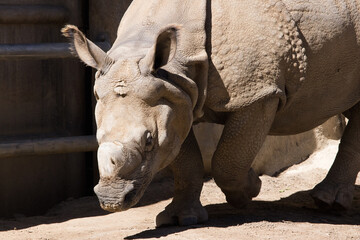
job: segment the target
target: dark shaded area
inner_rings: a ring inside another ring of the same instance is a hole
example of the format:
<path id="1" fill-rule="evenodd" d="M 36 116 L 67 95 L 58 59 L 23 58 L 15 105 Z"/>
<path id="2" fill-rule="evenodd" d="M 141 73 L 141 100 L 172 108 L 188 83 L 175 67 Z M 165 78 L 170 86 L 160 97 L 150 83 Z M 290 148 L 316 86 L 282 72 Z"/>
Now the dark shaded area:
<path id="1" fill-rule="evenodd" d="M 61 223 L 72 219 L 106 215 L 111 213 L 101 209 L 98 200 L 96 196 L 90 196 L 79 199 L 70 199 L 55 206 L 42 216 L 26 217 L 23 215 L 15 215 L 14 218 L 5 220 L 6 219 L 0 220 L 0 231 L 16 230 L 23 229 L 43 224 Z M 145 192 L 143 197 L 135 207 L 139 207 L 149 205 L 171 198 L 173 195 L 173 179 L 169 177 L 166 177 L 168 173 L 161 172 L 160 175 L 150 185 Z"/>
<path id="2" fill-rule="evenodd" d="M 65 201 L 57 205 L 46 213 L 45 215 L 39 216 L 29 217 L 25 217 L 20 215 L 13 219 L 9 220 L 0 220 L 0 231 L 15 230 L 23 229 L 43 224 L 47 224 L 58 223 L 67 221 L 71 219 L 82 218 L 110 214 L 101 209 L 95 196 L 91 197 L 86 197 L 76 200 L 71 200 Z"/>
<path id="3" fill-rule="evenodd" d="M 3 57 L 0 62 L 0 88 L 2 92 L 0 96 L 0 143 L 55 137 L 64 137 L 92 134 L 92 129 L 87 126 L 89 116 L 87 111 L 86 96 L 86 87 L 84 67 L 77 59 L 30 59 L 7 58 Z M 0 217 L 12 217 L 19 214 L 34 215 L 43 213 L 56 204 L 70 197 L 78 198 L 85 195 L 87 186 L 85 174 L 87 162 L 85 154 L 66 154 L 29 157 L 10 157 L 0 159 Z M 66 41 L 60 34 L 61 27 L 68 21 L 83 27 L 82 11 L 87 11 L 81 7 L 84 0 L 52 0 L 1 0 L 2 19 L 8 18 L 0 23 L 0 44 L 44 44 L 61 43 Z M 16 15 L 23 15 L 19 19 Z"/>
<path id="4" fill-rule="evenodd" d="M 43 138 L 89 135 L 93 134 L 95 129 L 93 108 L 94 103 L 91 77 L 94 73 L 76 58 L 56 59 L 34 59 L 30 57 L 25 60 L 14 57 L 10 58 L 3 55 L 0 62 L 0 88 L 3 92 L 0 96 L 0 143 Z M 97 183 L 98 175 L 96 159 L 94 153 L 78 153 L 29 157 L 7 158 L 0 159 L 0 218 L 6 217 L 10 218 L 25 215 L 29 216 L 43 214 L 56 204 L 69 198 L 77 198 L 88 195 L 93 195 L 92 187 Z M 116 29 L 122 16 L 132 0 L 117 1 L 67 0 L 0 0 L 1 7 L 0 28 L 0 44 L 29 44 L 36 46 L 36 44 L 54 44 L 68 42 L 65 38 L 61 36 L 60 29 L 67 23 L 76 25 L 95 41 L 114 40 L 116 35 Z"/>

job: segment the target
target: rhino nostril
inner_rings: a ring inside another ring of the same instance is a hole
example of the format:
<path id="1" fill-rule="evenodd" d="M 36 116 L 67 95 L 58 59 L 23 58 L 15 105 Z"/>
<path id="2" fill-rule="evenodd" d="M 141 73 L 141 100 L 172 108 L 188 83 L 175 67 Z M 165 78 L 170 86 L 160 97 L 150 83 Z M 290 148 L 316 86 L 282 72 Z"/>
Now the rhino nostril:
<path id="1" fill-rule="evenodd" d="M 125 195 L 124 202 L 132 202 L 135 196 L 136 196 L 136 192 L 135 190 L 131 190 L 130 192 Z"/>

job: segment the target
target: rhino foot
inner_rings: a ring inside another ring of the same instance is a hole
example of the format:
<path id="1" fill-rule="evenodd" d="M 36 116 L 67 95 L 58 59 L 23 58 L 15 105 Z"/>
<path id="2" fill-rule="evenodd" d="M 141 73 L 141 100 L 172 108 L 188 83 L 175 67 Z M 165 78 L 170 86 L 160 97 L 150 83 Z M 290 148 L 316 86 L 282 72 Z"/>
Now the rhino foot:
<path id="1" fill-rule="evenodd" d="M 345 210 L 350 209 L 352 203 L 354 191 L 354 184 L 336 184 L 324 181 L 319 184 L 311 191 L 310 195 L 314 199 L 315 203 L 318 207 L 322 209 Z"/>
<path id="2" fill-rule="evenodd" d="M 165 226 L 174 225 L 186 226 L 193 225 L 205 222 L 208 220 L 208 214 L 204 207 L 202 206 L 200 202 L 192 205 L 194 206 L 187 208 L 181 208 L 177 206 L 173 202 L 167 206 L 164 211 L 158 214 L 156 218 L 156 226 L 159 227 Z"/>
<path id="3" fill-rule="evenodd" d="M 223 193 L 226 195 L 226 199 L 229 204 L 236 208 L 243 208 L 250 202 L 252 198 L 257 196 L 259 194 L 261 187 L 261 181 L 257 174 L 256 174 L 252 168 L 251 168 L 248 173 L 247 180 L 244 186 L 242 183 L 238 189 L 234 189 L 234 186 L 231 186 L 231 189 L 228 189 L 222 188 Z"/>

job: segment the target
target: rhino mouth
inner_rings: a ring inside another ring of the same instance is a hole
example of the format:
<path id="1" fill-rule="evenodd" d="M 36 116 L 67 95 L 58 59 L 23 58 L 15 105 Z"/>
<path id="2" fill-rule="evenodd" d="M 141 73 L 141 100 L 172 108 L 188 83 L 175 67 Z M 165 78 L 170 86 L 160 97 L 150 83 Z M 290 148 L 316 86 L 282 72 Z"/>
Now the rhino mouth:
<path id="1" fill-rule="evenodd" d="M 127 183 L 122 182 L 118 184 L 108 184 L 101 181 L 94 187 L 94 191 L 98 198 L 100 205 L 104 210 L 112 212 L 123 211 L 128 209 L 135 204 L 137 203 L 133 203 L 134 197 L 126 197 L 129 192 L 132 196 L 136 195 L 136 189 L 134 188 L 134 184 L 130 182 L 125 182 Z"/>
<path id="2" fill-rule="evenodd" d="M 101 181 L 94 187 L 94 191 L 98 198 L 101 207 L 105 210 L 111 212 L 116 212 L 123 211 L 127 210 L 133 206 L 139 201 L 143 194 L 146 188 L 147 184 L 140 184 L 135 181 L 125 180 L 121 179 L 120 181 L 115 181 L 110 183 L 99 180 Z"/>

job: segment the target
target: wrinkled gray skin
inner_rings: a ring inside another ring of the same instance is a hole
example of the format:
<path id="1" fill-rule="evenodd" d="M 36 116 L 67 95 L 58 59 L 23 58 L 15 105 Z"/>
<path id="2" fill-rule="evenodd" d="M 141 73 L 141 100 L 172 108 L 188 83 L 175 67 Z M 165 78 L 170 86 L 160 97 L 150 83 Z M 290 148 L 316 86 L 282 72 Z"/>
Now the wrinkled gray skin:
<path id="1" fill-rule="evenodd" d="M 170 166 L 174 172 L 175 184 L 175 195 L 171 204 L 156 217 L 157 226 L 172 224 L 188 225 L 206 221 L 208 217 L 199 200 L 202 184 L 203 168 L 198 147 L 191 129 L 194 122 L 205 121 L 225 124 L 224 131 L 212 161 L 212 172 L 217 185 L 221 188 L 230 204 L 236 207 L 242 207 L 259 193 L 261 182 L 250 167 L 267 134 L 281 135 L 298 133 L 315 127 L 336 114 L 344 113 L 349 119 L 335 162 L 327 176 L 312 192 L 312 196 L 321 207 L 349 208 L 352 202 L 355 179 L 360 169 L 360 30 L 359 1 L 315 0 L 294 1 L 290 0 L 195 1 L 189 0 L 134 0 L 120 23 L 117 39 L 109 52 L 105 53 L 88 40 L 75 26 L 67 25 L 62 32 L 72 40 L 76 52 L 82 61 L 98 70 L 94 90 L 98 101 L 96 106 L 97 136 L 99 144 L 98 157 L 100 180 L 95 189 L 102 207 L 110 211 L 123 211 L 136 204 L 154 175 L 162 168 Z"/>

